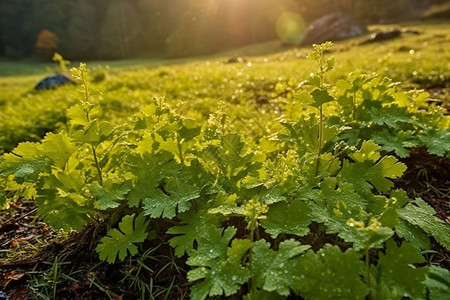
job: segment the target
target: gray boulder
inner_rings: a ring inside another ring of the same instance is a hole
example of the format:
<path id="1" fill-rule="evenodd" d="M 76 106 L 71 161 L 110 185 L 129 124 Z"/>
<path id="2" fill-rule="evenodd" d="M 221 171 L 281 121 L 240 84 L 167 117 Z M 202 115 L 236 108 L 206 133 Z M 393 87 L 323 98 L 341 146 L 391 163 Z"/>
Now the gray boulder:
<path id="1" fill-rule="evenodd" d="M 55 74 L 47 77 L 43 79 L 36 85 L 34 89 L 37 90 L 45 90 L 54 89 L 60 86 L 68 84 L 72 84 L 75 85 L 76 83 L 72 78 L 67 75 L 63 74 Z"/>
<path id="2" fill-rule="evenodd" d="M 322 43 L 326 41 L 335 41 L 360 36 L 366 31 L 365 27 L 359 24 L 349 16 L 342 13 L 333 13 L 324 16 L 312 22 L 307 29 L 304 37 L 299 46 L 304 46 Z"/>
<path id="3" fill-rule="evenodd" d="M 360 43 L 363 44 L 367 44 L 382 41 L 396 38 L 401 36 L 402 32 L 401 31 L 397 29 L 392 29 L 394 30 L 383 31 L 379 31 L 372 34 L 367 39 Z"/>

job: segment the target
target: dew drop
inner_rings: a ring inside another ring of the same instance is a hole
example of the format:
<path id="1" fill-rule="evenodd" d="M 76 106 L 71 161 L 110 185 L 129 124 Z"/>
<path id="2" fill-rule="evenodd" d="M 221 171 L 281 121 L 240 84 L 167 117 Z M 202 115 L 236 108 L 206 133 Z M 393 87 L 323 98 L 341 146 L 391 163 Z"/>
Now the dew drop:
<path id="1" fill-rule="evenodd" d="M 211 275 L 215 275 L 215 273 L 217 272 L 213 271 L 212 270 Z"/>
<path id="2" fill-rule="evenodd" d="M 284 263 L 280 263 L 279 266 L 281 268 L 283 268 L 284 267 Z"/>
<path id="3" fill-rule="evenodd" d="M 213 253 L 213 249 L 209 249 L 211 250 L 208 252 Z"/>
<path id="4" fill-rule="evenodd" d="M 237 280 L 237 276 L 232 276 L 232 280 L 235 281 Z"/>

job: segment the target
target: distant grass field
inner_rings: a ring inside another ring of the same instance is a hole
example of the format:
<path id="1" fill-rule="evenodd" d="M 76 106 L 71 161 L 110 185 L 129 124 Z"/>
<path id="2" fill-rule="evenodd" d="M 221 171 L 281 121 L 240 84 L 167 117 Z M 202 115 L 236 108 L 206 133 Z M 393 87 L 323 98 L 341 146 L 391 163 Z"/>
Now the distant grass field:
<path id="1" fill-rule="evenodd" d="M 91 87 L 101 92 L 94 95 L 94 99 L 102 104 L 105 118 L 118 123 L 127 118 L 154 97 L 164 97 L 168 103 L 179 108 L 182 113 L 200 120 L 205 120 L 221 107 L 226 109 L 235 126 L 246 130 L 249 138 L 270 134 L 270 123 L 282 114 L 283 104 L 292 100 L 298 83 L 308 78 L 316 68 L 306 57 L 311 48 L 283 47 L 276 41 L 225 52 L 211 56 L 173 60 L 142 59 L 138 60 L 87 62 L 91 72 Z M 336 59 L 336 67 L 326 80 L 332 84 L 339 78 L 344 78 L 351 72 L 379 73 L 400 82 L 403 89 L 427 89 L 436 103 L 449 107 L 450 69 L 450 22 L 428 21 L 395 25 L 373 25 L 365 36 L 335 43 L 331 53 Z M 48 131 L 56 131 L 65 128 L 65 110 L 78 101 L 77 87 L 70 86 L 50 91 L 37 92 L 32 90 L 40 79 L 55 70 L 56 64 L 25 61 L 0 61 L 0 152 L 10 150 L 20 141 L 37 140 Z M 395 28 L 418 30 L 419 34 L 404 33 L 401 38 L 393 40 L 360 46 L 361 42 L 373 31 Z M 230 64 L 225 63 L 232 55 L 245 57 L 246 62 Z M 262 125 L 261 119 L 268 120 Z"/>

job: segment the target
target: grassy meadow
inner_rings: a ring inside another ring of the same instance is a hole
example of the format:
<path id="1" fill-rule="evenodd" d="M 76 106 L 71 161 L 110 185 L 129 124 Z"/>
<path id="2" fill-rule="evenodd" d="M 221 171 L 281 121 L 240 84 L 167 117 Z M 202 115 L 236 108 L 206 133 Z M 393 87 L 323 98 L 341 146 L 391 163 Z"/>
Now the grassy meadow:
<path id="1" fill-rule="evenodd" d="M 298 83 L 308 78 L 315 69 L 314 63 L 305 57 L 311 50 L 307 48 L 282 47 L 278 41 L 244 48 L 212 56 L 179 60 L 132 60 L 124 61 L 88 62 L 92 89 L 100 92 L 94 97 L 102 106 L 106 118 L 115 122 L 125 119 L 154 97 L 163 97 L 172 106 L 177 106 L 184 114 L 199 120 L 206 120 L 211 112 L 215 112 L 221 107 L 226 110 L 236 127 L 247 132 L 249 137 L 256 138 L 272 134 L 271 122 L 283 114 L 283 105 L 293 99 Z M 450 41 L 450 22 L 407 23 L 399 25 L 377 25 L 369 27 L 369 32 L 360 38 L 337 42 L 331 51 L 336 60 L 335 69 L 325 78 L 331 85 L 339 79 L 345 78 L 350 72 L 377 73 L 401 82 L 400 87 L 405 90 L 426 89 L 436 104 L 448 106 L 450 71 L 450 52 L 447 46 Z M 78 101 L 77 87 L 72 86 L 38 93 L 32 89 L 41 78 L 58 69 L 56 64 L 25 61 L 0 61 L 0 119 L 0 151 L 9 151 L 20 141 L 40 139 L 47 131 L 56 131 L 64 127 L 66 109 Z M 359 45 L 371 32 L 395 28 L 416 30 L 420 34 L 404 33 L 399 39 L 364 45 Z M 226 64 L 227 60 L 235 55 L 245 58 L 246 62 Z M 72 66 L 78 66 L 77 62 L 72 62 Z"/>

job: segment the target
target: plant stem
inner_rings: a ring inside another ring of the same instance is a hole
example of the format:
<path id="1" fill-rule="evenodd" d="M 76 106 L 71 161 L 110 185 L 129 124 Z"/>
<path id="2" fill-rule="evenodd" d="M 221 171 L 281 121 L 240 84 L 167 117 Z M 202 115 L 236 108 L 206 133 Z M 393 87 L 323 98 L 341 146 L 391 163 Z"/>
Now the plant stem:
<path id="1" fill-rule="evenodd" d="M 365 254 L 366 272 L 366 276 L 367 284 L 369 291 L 368 299 L 370 300 L 371 298 L 371 285 L 370 270 L 370 266 L 369 251 L 369 247 L 365 247 Z"/>
<path id="2" fill-rule="evenodd" d="M 102 172 L 98 160 L 95 147 L 92 145 L 91 145 L 95 163 L 99 179 L 99 183 L 102 187 L 103 181 L 102 176 Z"/>
<path id="3" fill-rule="evenodd" d="M 85 110 L 86 119 L 88 123 L 90 122 L 89 107 L 88 109 L 89 102 L 89 98 L 90 96 L 86 79 L 84 75 L 84 70 L 81 70 L 81 75 L 82 83 L 84 87 L 85 91 L 85 105 L 84 112 Z M 99 183 L 102 187 L 103 182 L 102 173 L 100 165 L 98 159 L 96 151 L 96 149 L 92 144 L 91 147 L 98 175 L 99 181 Z"/>
<path id="4" fill-rule="evenodd" d="M 356 92 L 354 92 L 353 95 L 353 121 L 357 120 L 356 119 Z"/>
<path id="5" fill-rule="evenodd" d="M 322 151 L 324 138 L 323 133 L 324 129 L 323 110 L 323 104 L 319 106 L 319 124 L 318 145 L 317 154 L 318 156 L 316 165 L 315 176 L 317 176 L 319 172 L 320 158 Z M 325 77 L 324 79 L 325 73 L 323 61 L 323 51 L 320 55 L 320 59 L 318 61 L 320 78 L 320 82 L 319 89 L 323 89 L 324 85 Z"/>
<path id="6" fill-rule="evenodd" d="M 317 176 L 319 172 L 320 158 L 321 152 L 322 154 L 323 142 L 324 138 L 323 135 L 324 128 L 323 115 L 323 109 L 322 104 L 319 108 L 319 128 L 318 141 L 317 156 L 318 154 L 315 172 L 315 176 Z"/>
<path id="7" fill-rule="evenodd" d="M 320 118 L 319 125 L 319 138 L 318 153 L 319 157 L 321 155 L 323 146 L 324 138 L 323 134 L 324 128 L 323 111 L 323 109 L 322 104 L 319 108 L 319 120 Z"/>
<path id="8" fill-rule="evenodd" d="M 180 135 L 177 132 L 176 138 L 177 136 L 177 145 L 179 153 L 180 162 L 183 164 L 184 164 L 184 158 L 182 148 Z"/>

